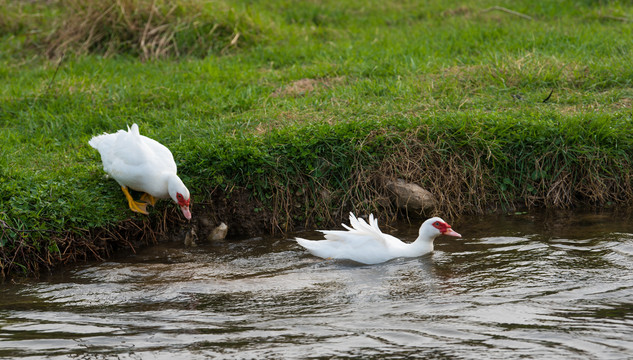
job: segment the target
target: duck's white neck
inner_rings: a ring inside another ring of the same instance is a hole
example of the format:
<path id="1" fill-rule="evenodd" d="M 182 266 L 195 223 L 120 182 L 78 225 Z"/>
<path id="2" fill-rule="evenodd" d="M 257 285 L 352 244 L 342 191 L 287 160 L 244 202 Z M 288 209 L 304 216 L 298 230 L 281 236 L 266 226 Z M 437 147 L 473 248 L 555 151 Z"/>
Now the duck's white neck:
<path id="1" fill-rule="evenodd" d="M 434 250 L 434 240 L 439 234 L 433 230 L 429 230 L 422 226 L 419 231 L 419 235 L 415 241 L 407 245 L 407 251 L 413 256 L 417 256 L 431 252 Z"/>
<path id="2" fill-rule="evenodd" d="M 177 197 L 177 193 L 181 193 L 187 200 L 189 197 L 189 193 L 186 187 L 180 178 L 174 173 L 170 173 L 166 175 L 167 186 L 170 198 L 172 198 L 176 203 L 178 202 Z"/>
<path id="3" fill-rule="evenodd" d="M 409 249 L 409 253 L 413 256 L 417 256 L 431 252 L 434 250 L 434 246 L 433 242 L 434 238 L 422 237 L 419 236 L 413 243 L 407 244 Z"/>

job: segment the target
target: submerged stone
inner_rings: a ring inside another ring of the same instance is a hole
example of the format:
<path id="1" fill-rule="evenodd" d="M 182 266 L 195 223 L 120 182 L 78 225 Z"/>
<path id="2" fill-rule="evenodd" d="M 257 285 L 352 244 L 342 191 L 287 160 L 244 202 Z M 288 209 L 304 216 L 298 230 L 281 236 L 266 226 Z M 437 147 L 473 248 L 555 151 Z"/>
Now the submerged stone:
<path id="1" fill-rule="evenodd" d="M 197 236 L 196 232 L 195 232 L 194 228 L 191 228 L 190 231 L 189 231 L 186 233 L 184 241 L 185 247 L 196 247 L 197 245 L 195 240 Z"/>
<path id="2" fill-rule="evenodd" d="M 211 241 L 216 241 L 223 240 L 226 236 L 228 231 L 228 227 L 223 221 L 221 224 L 214 228 L 208 236 L 208 240 Z"/>

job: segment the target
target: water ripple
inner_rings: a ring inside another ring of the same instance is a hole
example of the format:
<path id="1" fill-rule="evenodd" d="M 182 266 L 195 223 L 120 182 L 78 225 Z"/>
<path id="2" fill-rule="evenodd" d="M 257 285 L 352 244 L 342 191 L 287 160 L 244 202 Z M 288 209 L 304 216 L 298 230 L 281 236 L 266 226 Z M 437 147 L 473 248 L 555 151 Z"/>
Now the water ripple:
<path id="1" fill-rule="evenodd" d="M 275 358 L 365 358 L 370 357 L 419 358 L 627 358 L 633 351 L 633 230 L 625 219 L 609 225 L 612 233 L 557 227 L 555 235 L 539 232 L 541 222 L 527 216 L 522 223 L 520 218 L 496 218 L 485 223 L 494 224 L 494 230 L 479 223 L 459 226 L 465 240 L 438 238 L 434 254 L 412 259 L 399 259 L 373 266 L 313 258 L 289 239 L 204 245 L 192 250 L 173 244 L 151 248 L 127 259 L 80 266 L 40 282 L 6 286 L 0 290 L 0 357 L 65 359 L 69 357 L 138 359 Z M 414 237 L 418 230 L 410 226 L 399 231 L 401 236 Z M 600 229 L 607 228 L 599 222 L 614 219 L 597 217 L 591 221 Z"/>

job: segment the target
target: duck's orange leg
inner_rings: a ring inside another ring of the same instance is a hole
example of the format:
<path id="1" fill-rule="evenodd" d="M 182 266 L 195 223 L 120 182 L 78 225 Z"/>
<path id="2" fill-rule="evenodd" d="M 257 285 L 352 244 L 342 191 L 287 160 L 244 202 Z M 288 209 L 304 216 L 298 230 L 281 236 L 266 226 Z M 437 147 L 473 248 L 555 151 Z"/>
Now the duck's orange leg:
<path id="1" fill-rule="evenodd" d="M 148 213 L 146 209 L 147 204 L 145 203 L 138 202 L 134 201 L 132 197 L 129 193 L 127 187 L 123 186 L 121 186 L 121 188 L 126 197 L 128 201 L 129 206 L 132 211 L 148 215 Z"/>
<path id="2" fill-rule="evenodd" d="M 144 193 L 141 197 L 141 201 L 143 201 L 150 204 L 150 205 L 154 206 L 156 202 L 156 199 L 151 195 L 147 193 Z"/>

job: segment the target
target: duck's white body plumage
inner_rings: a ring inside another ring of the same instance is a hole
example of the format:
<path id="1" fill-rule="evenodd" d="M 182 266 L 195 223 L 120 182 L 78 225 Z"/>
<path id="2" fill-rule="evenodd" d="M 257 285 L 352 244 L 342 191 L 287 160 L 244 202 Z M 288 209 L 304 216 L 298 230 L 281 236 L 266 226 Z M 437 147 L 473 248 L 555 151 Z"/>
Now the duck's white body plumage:
<path id="1" fill-rule="evenodd" d="M 412 243 L 405 243 L 391 235 L 382 233 L 372 213 L 369 217 L 369 224 L 361 218 L 357 218 L 354 214 L 350 213 L 350 226 L 342 224 L 347 230 L 319 230 L 325 235 L 325 240 L 316 241 L 296 238 L 297 242 L 315 256 L 328 259 L 346 259 L 365 264 L 376 264 L 400 257 L 417 257 L 433 251 L 433 240 L 441 234 L 460 237 L 462 236 L 452 230 L 450 226 L 440 218 L 436 217 L 426 220 L 420 228 L 418 238 Z"/>
<path id="2" fill-rule="evenodd" d="M 156 198 L 171 198 L 180 205 L 186 217 L 191 218 L 188 208 L 190 195 L 188 190 L 177 174 L 177 167 L 171 151 L 163 145 L 156 141 L 140 134 L 137 124 L 133 124 L 127 131 L 123 130 L 110 134 L 105 134 L 93 137 L 88 143 L 100 152 L 104 170 L 122 186 L 146 193 Z M 185 202 L 187 209 L 183 208 Z"/>

